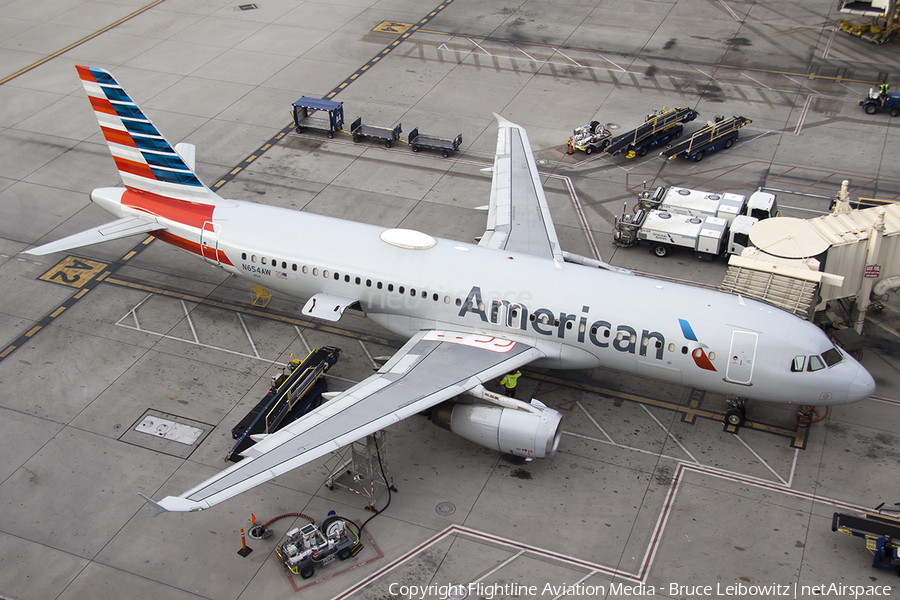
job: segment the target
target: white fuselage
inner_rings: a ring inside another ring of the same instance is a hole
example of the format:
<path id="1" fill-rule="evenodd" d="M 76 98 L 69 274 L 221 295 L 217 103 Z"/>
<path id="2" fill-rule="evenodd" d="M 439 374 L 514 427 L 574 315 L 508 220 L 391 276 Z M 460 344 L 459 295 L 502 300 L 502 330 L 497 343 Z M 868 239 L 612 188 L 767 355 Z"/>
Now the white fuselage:
<path id="1" fill-rule="evenodd" d="M 402 248 L 383 241 L 381 235 L 387 228 L 246 202 L 230 201 L 214 208 L 213 223 L 203 232 L 205 247 L 219 250 L 204 255 L 231 272 L 276 291 L 305 299 L 321 292 L 357 301 L 369 318 L 405 338 L 423 329 L 480 332 L 536 345 L 547 357 L 538 365 L 553 368 L 606 368 L 728 395 L 803 405 L 825 405 L 856 401 L 866 397 L 874 385 L 868 373 L 848 355 L 830 367 L 814 371 L 791 372 L 794 357 L 820 355 L 834 346 L 818 327 L 771 306 L 729 294 L 499 250 L 441 239 L 428 249 Z M 195 244 L 200 243 L 200 229 L 161 219 L 169 233 Z M 95 190 L 94 199 L 119 216 L 147 213 L 102 201 L 113 190 Z"/>

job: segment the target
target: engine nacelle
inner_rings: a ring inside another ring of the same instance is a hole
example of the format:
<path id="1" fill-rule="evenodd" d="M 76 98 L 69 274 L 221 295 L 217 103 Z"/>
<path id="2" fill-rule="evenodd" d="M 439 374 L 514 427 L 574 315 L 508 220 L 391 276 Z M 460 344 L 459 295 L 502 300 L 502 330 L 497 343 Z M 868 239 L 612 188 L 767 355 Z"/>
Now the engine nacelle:
<path id="1" fill-rule="evenodd" d="M 466 404 L 446 402 L 435 407 L 432 411 L 432 420 L 435 424 L 479 445 L 508 454 L 530 458 L 542 458 L 555 455 L 562 432 L 561 427 L 562 416 L 558 411 L 541 406 L 539 414 L 528 412 L 521 410 L 476 404 Z"/>

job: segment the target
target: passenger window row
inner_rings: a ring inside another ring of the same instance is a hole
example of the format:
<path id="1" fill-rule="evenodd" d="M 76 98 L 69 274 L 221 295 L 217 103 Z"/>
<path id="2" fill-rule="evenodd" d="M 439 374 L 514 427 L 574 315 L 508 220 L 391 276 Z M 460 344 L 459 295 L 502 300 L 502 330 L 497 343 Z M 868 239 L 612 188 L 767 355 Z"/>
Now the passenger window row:
<path id="1" fill-rule="evenodd" d="M 279 262 L 276 258 L 258 257 L 250 254 L 250 261 L 255 264 L 258 260 L 261 265 L 268 265 L 278 269 Z M 299 266 L 293 262 L 290 269 L 295 272 L 299 270 L 303 274 L 311 274 L 319 277 L 319 268 L 303 265 Z M 332 278 L 336 281 L 341 281 L 341 274 L 324 269 L 320 272 L 324 278 Z M 408 293 L 413 297 L 421 296 L 422 299 L 426 299 L 430 296 L 426 290 L 418 291 L 414 288 L 409 288 Z M 346 274 L 342 277 L 345 283 L 354 283 L 358 285 L 363 285 L 363 279 Z M 365 279 L 365 287 L 375 287 L 380 290 L 386 288 L 382 281 L 374 282 L 370 279 Z M 398 294 L 404 294 L 408 291 L 405 286 L 396 287 Z M 439 294 L 434 293 L 430 295 L 433 301 L 437 302 L 441 299 Z M 386 287 L 388 292 L 393 292 L 395 288 L 394 284 L 388 283 Z M 446 305 L 452 301 L 449 295 L 444 295 L 443 301 Z M 285 261 L 281 261 L 281 269 L 287 269 L 289 264 Z M 242 253 L 242 260 L 248 260 L 248 253 Z M 463 301 L 457 297 L 456 305 L 461 306 Z"/>

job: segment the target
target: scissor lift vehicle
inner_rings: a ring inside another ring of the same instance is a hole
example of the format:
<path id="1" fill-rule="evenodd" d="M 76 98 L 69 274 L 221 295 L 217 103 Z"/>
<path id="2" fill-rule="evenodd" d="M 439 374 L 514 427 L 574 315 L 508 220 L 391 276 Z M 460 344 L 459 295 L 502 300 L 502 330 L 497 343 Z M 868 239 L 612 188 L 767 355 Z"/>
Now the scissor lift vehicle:
<path id="1" fill-rule="evenodd" d="M 299 133 L 306 129 L 326 131 L 329 138 L 333 138 L 335 132 L 340 131 L 344 122 L 343 103 L 303 96 L 292 104 L 295 130 Z M 313 116 L 316 111 L 321 111 L 327 113 L 327 118 Z"/>

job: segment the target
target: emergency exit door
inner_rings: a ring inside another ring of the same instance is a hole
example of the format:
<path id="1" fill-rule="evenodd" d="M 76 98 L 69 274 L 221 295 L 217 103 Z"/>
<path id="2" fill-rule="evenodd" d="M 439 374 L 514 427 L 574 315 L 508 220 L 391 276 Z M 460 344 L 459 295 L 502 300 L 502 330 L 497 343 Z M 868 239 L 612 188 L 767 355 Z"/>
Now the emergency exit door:
<path id="1" fill-rule="evenodd" d="M 758 339 L 758 334 L 753 332 L 737 331 L 733 332 L 728 365 L 726 371 L 725 379 L 735 383 L 749 385 L 751 382 Z"/>

